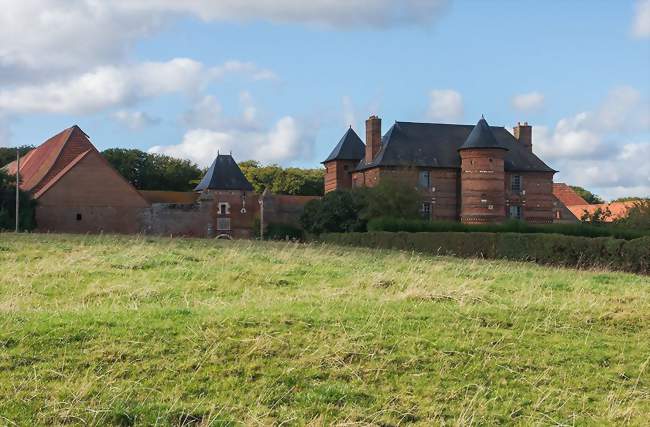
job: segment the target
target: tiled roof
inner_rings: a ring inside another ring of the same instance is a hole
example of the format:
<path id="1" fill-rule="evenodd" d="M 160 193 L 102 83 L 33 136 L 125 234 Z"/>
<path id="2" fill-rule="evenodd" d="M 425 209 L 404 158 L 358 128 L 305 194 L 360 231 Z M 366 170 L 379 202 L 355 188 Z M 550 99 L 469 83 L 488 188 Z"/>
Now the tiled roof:
<path id="1" fill-rule="evenodd" d="M 253 191 L 253 187 L 247 179 L 231 155 L 223 155 L 219 154 L 198 185 L 196 186 L 195 191 L 200 191 L 208 189 L 215 190 L 232 190 Z"/>
<path id="2" fill-rule="evenodd" d="M 82 154 L 90 150 L 97 151 L 86 135 L 78 126 L 74 125 L 52 137 L 39 146 L 28 153 L 21 159 L 20 166 L 21 189 L 30 192 L 35 195 L 71 163 Z M 4 168 L 11 175 L 16 175 L 16 162 L 14 161 Z"/>
<path id="3" fill-rule="evenodd" d="M 618 219 L 626 217 L 628 211 L 637 203 L 634 201 L 627 201 L 625 202 L 617 202 L 601 204 L 591 204 L 567 206 L 570 211 L 579 219 L 584 215 L 585 211 L 592 215 L 594 214 L 597 209 L 601 209 L 603 212 L 607 210 L 611 211 L 611 216 L 604 219 L 607 222 L 611 222 Z"/>
<path id="4" fill-rule="evenodd" d="M 588 202 L 586 201 L 569 186 L 564 183 L 553 183 L 553 193 L 556 198 L 562 202 L 565 206 L 584 205 L 588 205 Z"/>

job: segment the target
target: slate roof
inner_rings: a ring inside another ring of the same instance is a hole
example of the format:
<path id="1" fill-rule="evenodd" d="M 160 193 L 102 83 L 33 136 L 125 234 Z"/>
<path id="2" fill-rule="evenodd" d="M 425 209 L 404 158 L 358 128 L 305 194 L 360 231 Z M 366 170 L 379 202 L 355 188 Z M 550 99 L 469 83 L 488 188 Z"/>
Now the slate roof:
<path id="1" fill-rule="evenodd" d="M 495 137 L 491 129 L 486 120 L 482 117 L 476 124 L 463 144 L 457 150 L 474 149 L 502 149 L 509 150 L 506 146 L 498 141 Z"/>
<path id="2" fill-rule="evenodd" d="M 253 191 L 253 187 L 247 179 L 231 155 L 223 155 L 219 154 L 212 164 L 208 171 L 194 190 L 199 191 L 208 189 L 215 190 L 232 190 Z"/>
<path id="3" fill-rule="evenodd" d="M 350 127 L 326 159 L 320 163 L 324 163 L 335 160 L 361 160 L 365 155 L 365 145 L 353 129 Z"/>
<path id="4" fill-rule="evenodd" d="M 357 166 L 357 171 L 379 166 L 404 166 L 442 168 L 460 168 L 461 162 L 458 150 L 467 140 L 475 126 L 467 125 L 403 122 L 396 122 L 382 138 L 382 146 L 379 152 L 371 162 L 367 164 L 363 158 Z M 556 172 L 530 151 L 519 143 L 510 132 L 503 127 L 490 126 L 489 129 L 499 145 L 508 150 L 505 154 L 504 170 L 523 172 L 531 171 L 544 172 Z"/>

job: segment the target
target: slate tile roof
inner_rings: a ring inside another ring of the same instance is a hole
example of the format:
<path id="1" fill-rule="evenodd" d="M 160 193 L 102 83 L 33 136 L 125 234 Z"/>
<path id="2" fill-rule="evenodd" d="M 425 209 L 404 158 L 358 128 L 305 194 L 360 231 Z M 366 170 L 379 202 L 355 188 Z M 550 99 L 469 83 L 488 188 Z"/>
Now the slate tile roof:
<path id="1" fill-rule="evenodd" d="M 354 130 L 350 127 L 326 159 L 321 163 L 324 163 L 335 160 L 361 160 L 365 155 L 365 145 Z"/>
<path id="2" fill-rule="evenodd" d="M 253 187 L 247 179 L 231 155 L 223 155 L 219 154 L 205 175 L 195 189 L 195 191 L 200 191 L 208 189 L 215 190 L 230 190 L 253 191 Z"/>
<path id="3" fill-rule="evenodd" d="M 381 149 L 372 161 L 368 163 L 362 158 L 357 167 L 357 171 L 380 166 L 405 166 L 435 168 L 460 168 L 461 160 L 458 151 L 467 140 L 475 126 L 467 125 L 431 123 L 397 122 L 383 135 Z M 511 133 L 503 127 L 490 126 L 489 128 L 498 146 L 508 150 L 505 154 L 504 165 L 505 170 L 509 172 L 557 172 L 519 143 Z"/>

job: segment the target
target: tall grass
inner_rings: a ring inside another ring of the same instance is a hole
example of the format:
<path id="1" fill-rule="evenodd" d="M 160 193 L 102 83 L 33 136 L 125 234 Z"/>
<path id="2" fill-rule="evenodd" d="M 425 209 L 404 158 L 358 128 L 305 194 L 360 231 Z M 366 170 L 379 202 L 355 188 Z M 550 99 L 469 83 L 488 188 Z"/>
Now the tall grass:
<path id="1" fill-rule="evenodd" d="M 420 425 L 514 424 L 643 425 L 650 410 L 649 344 L 650 340 L 650 283 L 647 277 L 601 271 L 574 271 L 512 262 L 469 260 L 419 255 L 407 252 L 342 248 L 330 245 L 106 236 L 0 235 L 0 425 L 14 425 Z"/>

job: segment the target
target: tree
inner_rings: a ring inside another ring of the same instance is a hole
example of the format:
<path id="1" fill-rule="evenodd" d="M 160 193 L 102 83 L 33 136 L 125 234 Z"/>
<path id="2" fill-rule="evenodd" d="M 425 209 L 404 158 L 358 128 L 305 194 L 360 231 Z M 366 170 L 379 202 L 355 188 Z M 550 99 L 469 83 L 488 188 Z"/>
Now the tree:
<path id="1" fill-rule="evenodd" d="M 364 208 L 361 214 L 365 220 L 383 217 L 388 217 L 400 219 L 417 219 L 421 218 L 420 208 L 424 195 L 413 186 L 401 180 L 383 178 L 377 186 L 369 188 L 360 188 L 354 191 L 361 193 L 364 200 Z"/>
<path id="2" fill-rule="evenodd" d="M 637 201 L 632 208 L 629 209 L 626 216 L 616 221 L 616 224 L 629 228 L 644 230 L 650 230 L 650 199 L 646 199 Z"/>
<path id="3" fill-rule="evenodd" d="M 248 160 L 239 163 L 240 168 L 246 177 L 252 184 L 256 192 L 261 193 L 266 187 L 272 192 L 278 194 L 301 195 L 313 195 L 318 196 L 323 195 L 324 183 L 324 171 L 319 169 L 283 168 L 277 165 L 272 165 L 262 166 L 259 162 L 252 160 Z"/>
<path id="4" fill-rule="evenodd" d="M 10 163 L 16 159 L 16 147 L 0 147 L 0 168 Z M 34 146 L 28 145 L 24 145 L 18 147 L 21 157 L 25 156 L 28 152 L 34 148 Z"/>
<path id="5" fill-rule="evenodd" d="M 347 190 L 336 190 L 328 193 L 321 199 L 311 201 L 306 204 L 301 219 L 301 224 L 306 231 L 313 234 L 320 234 L 326 232 L 340 232 L 365 231 L 365 221 L 361 218 L 360 213 L 363 208 L 363 203 L 362 198 L 358 197 L 359 193 Z"/>
<path id="6" fill-rule="evenodd" d="M 9 175 L 0 168 L 0 230 L 15 230 L 15 177 Z M 30 197 L 28 193 L 20 191 L 20 228 L 23 230 L 30 230 L 36 227 L 35 216 L 35 209 L 36 203 Z"/>
<path id="7" fill-rule="evenodd" d="M 609 208 L 605 206 L 605 210 L 598 206 L 593 213 L 590 213 L 585 209 L 580 219 L 583 222 L 588 222 L 592 224 L 602 224 L 607 223 L 612 216 L 612 214 Z"/>
<path id="8" fill-rule="evenodd" d="M 190 191 L 194 188 L 196 181 L 203 175 L 203 171 L 195 164 L 187 160 L 174 158 L 166 155 L 148 153 L 135 149 L 112 148 L 101 152 L 109 163 L 137 189 L 146 190 Z"/>
<path id="9" fill-rule="evenodd" d="M 614 199 L 611 203 L 617 202 L 640 201 L 649 201 L 650 199 L 650 198 L 646 197 L 619 197 L 621 198 Z"/>
<path id="10" fill-rule="evenodd" d="M 600 204 L 605 203 L 603 199 L 597 195 L 581 187 L 577 186 L 571 186 L 571 188 L 589 204 Z"/>

